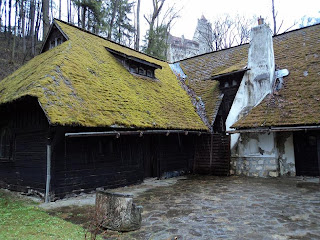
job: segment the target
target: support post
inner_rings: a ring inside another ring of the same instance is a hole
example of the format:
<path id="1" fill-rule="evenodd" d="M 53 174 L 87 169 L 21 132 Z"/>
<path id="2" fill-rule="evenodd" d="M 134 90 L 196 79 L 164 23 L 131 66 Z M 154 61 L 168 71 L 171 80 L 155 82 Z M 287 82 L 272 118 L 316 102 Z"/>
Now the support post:
<path id="1" fill-rule="evenodd" d="M 320 183 L 320 135 L 318 135 L 317 138 L 317 148 L 318 162 L 318 169 L 319 173 L 318 171 L 319 177 L 319 185 Z"/>
<path id="2" fill-rule="evenodd" d="M 49 203 L 50 201 L 50 195 L 49 197 L 50 192 L 50 188 L 51 172 L 51 145 L 50 138 L 48 138 L 47 149 L 47 160 L 46 177 L 46 186 L 45 199 L 45 203 Z"/>

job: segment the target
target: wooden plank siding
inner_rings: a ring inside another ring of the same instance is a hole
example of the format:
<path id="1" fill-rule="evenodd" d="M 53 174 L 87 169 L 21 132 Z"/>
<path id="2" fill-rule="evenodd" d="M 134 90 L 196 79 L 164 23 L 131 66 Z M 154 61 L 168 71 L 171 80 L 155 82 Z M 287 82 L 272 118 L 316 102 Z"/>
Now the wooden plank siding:
<path id="1" fill-rule="evenodd" d="M 151 177 L 161 178 L 174 176 L 178 173 L 192 173 L 194 166 L 198 166 L 196 170 L 201 170 L 210 157 L 208 147 L 208 135 L 185 134 L 179 133 L 161 134 L 131 135 L 123 135 L 118 138 L 114 136 L 69 138 L 65 137 L 65 133 L 74 132 L 111 131 L 107 128 L 87 128 L 72 126 L 50 126 L 37 100 L 31 97 L 25 97 L 18 101 L 0 106 L 0 130 L 4 128 L 10 129 L 13 139 L 12 157 L 8 159 L 0 159 L 0 186 L 15 190 L 22 191 L 35 190 L 44 194 L 46 185 L 46 158 L 47 144 L 50 143 L 52 151 L 50 192 L 51 200 L 73 193 L 88 192 L 94 190 L 98 187 L 111 188 L 133 184 L 141 182 L 144 178 Z M 218 134 L 215 138 L 213 150 L 216 155 L 213 154 L 210 173 L 225 175 L 224 163 L 226 151 L 218 146 L 218 142 L 224 144 L 226 140 L 223 136 Z M 219 166 L 223 170 L 218 170 Z"/>
<path id="2" fill-rule="evenodd" d="M 23 191 L 27 192 L 29 188 L 43 193 L 45 189 L 46 150 L 48 126 L 48 123 L 36 99 L 30 97 L 26 97 L 21 100 L 5 105 L 1 106 L 0 111 L 1 120 L 0 121 L 0 129 L 6 128 L 10 130 L 12 139 L 12 154 L 10 159 L 1 159 L 0 164 L 0 185 L 12 190 Z"/>
<path id="3" fill-rule="evenodd" d="M 221 176 L 225 176 L 229 175 L 230 165 L 230 135 L 220 134 L 216 134 L 208 135 L 203 135 L 196 145 L 195 154 L 194 172 L 200 174 L 209 174 Z"/>
<path id="4" fill-rule="evenodd" d="M 70 193 L 88 192 L 94 190 L 98 187 L 111 188 L 133 184 L 141 182 L 146 177 L 161 177 L 166 173 L 174 171 L 182 171 L 186 173 L 192 171 L 194 155 L 194 146 L 195 138 L 199 137 L 195 135 L 186 136 L 177 134 L 170 134 L 169 136 L 161 135 L 144 135 L 142 138 L 137 135 L 128 135 L 117 138 L 112 136 L 69 138 L 61 138 L 53 147 L 54 178 L 52 185 L 55 197 L 60 198 Z M 83 133 L 89 129 L 81 129 Z"/>

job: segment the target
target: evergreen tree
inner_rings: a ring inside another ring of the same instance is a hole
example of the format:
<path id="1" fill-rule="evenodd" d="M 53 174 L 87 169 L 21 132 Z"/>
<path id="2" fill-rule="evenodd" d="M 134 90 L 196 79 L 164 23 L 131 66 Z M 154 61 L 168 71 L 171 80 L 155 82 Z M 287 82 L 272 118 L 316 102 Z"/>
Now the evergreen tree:
<path id="1" fill-rule="evenodd" d="M 133 38 L 133 34 L 135 30 L 133 26 L 129 17 L 131 15 L 133 6 L 133 2 L 129 2 L 128 0 L 108 0 L 106 4 L 106 18 L 107 38 L 109 39 L 125 45 L 130 46 Z"/>

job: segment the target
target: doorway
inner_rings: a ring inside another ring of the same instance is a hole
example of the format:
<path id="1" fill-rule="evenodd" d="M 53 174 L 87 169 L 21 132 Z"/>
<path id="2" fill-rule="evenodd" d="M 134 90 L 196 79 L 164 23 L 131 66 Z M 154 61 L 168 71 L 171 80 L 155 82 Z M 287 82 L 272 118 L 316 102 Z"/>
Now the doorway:
<path id="1" fill-rule="evenodd" d="M 309 132 L 295 132 L 293 136 L 294 136 L 294 148 L 295 154 L 296 176 L 319 176 L 319 172 L 320 150 L 320 133 L 317 131 L 311 131 Z"/>

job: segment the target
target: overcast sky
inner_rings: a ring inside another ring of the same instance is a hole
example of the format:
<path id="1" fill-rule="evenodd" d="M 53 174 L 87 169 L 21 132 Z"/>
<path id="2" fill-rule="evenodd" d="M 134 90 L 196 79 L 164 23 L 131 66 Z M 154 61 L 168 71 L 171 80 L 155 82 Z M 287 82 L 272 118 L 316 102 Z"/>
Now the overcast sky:
<path id="1" fill-rule="evenodd" d="M 208 20 L 213 21 L 215 17 L 226 13 L 232 15 L 240 14 L 250 18 L 254 16 L 261 16 L 266 19 L 266 23 L 270 23 L 272 20 L 271 0 L 166 0 L 167 7 L 170 5 L 175 4 L 177 9 L 180 9 L 180 18 L 176 19 L 174 26 L 172 27 L 171 34 L 175 36 L 179 36 L 183 35 L 187 38 L 192 39 L 197 23 L 197 19 L 204 15 Z M 275 0 L 275 7 L 278 12 L 278 24 L 280 24 L 283 19 L 284 23 L 282 30 L 284 30 L 293 25 L 293 23 L 305 15 L 312 17 L 320 17 L 320 0 L 304 0 L 300 1 L 296 0 Z M 142 40 L 147 28 L 147 23 L 143 16 L 145 14 L 152 12 L 152 0 L 141 0 L 141 19 L 140 19 L 142 26 L 141 38 Z M 65 0 L 62 0 L 63 8 L 66 5 Z M 66 14 L 63 15 L 64 19 L 61 20 L 66 20 Z M 54 0 L 58 6 L 58 0 Z M 66 12 L 66 9 L 62 9 L 64 13 Z"/>
<path id="2" fill-rule="evenodd" d="M 181 9 L 180 14 L 180 18 L 176 20 L 171 32 L 174 36 L 180 36 L 184 34 L 186 38 L 192 39 L 197 22 L 197 19 L 204 15 L 208 20 L 212 20 L 217 16 L 226 13 L 233 15 L 239 14 L 244 15 L 250 18 L 254 16 L 261 16 L 267 20 L 267 22 L 271 22 L 272 18 L 272 12 L 271 8 L 272 2 L 271 0 L 166 0 L 171 4 L 175 3 Z M 298 20 L 305 15 L 315 17 L 315 16 L 320 17 L 319 10 L 320 12 L 320 0 L 305 0 L 301 1 L 295 0 L 275 0 L 275 6 L 278 12 L 278 24 L 284 19 L 284 25 L 283 30 L 291 26 L 295 20 Z M 141 11 L 148 12 L 152 6 L 152 0 L 141 0 L 143 7 Z M 145 22 L 144 18 L 142 22 Z"/>

